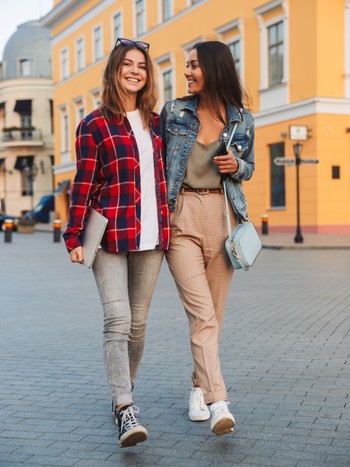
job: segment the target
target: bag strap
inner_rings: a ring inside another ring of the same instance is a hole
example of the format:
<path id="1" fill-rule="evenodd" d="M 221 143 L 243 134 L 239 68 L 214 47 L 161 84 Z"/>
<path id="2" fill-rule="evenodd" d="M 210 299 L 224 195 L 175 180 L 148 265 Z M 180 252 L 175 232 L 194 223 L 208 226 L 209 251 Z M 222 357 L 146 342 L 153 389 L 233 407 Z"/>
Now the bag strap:
<path id="1" fill-rule="evenodd" d="M 230 240 L 232 240 L 232 232 L 230 216 L 228 201 L 227 196 L 227 192 L 225 180 L 223 177 L 224 198 L 225 198 L 226 215 L 227 219 L 228 233 Z M 227 153 L 238 125 L 238 122 L 236 122 L 233 128 L 227 144 L 226 147 L 227 151 Z"/>
<path id="2" fill-rule="evenodd" d="M 230 214 L 229 209 L 227 196 L 226 185 L 225 180 L 223 180 L 224 196 L 225 202 L 226 214 L 228 230 L 228 235 L 230 239 L 231 241 L 232 239 L 232 230 L 231 225 Z"/>

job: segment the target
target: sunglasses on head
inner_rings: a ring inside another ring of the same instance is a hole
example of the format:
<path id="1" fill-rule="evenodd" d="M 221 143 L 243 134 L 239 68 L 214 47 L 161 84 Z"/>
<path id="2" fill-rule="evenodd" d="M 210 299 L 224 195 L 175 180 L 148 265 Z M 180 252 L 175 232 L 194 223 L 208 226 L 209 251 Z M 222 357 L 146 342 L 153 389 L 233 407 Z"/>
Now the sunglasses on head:
<path id="1" fill-rule="evenodd" d="M 114 48 L 115 48 L 120 45 L 129 46 L 135 46 L 140 49 L 144 50 L 147 52 L 149 51 L 150 45 L 149 43 L 141 41 L 134 41 L 129 39 L 123 38 L 117 38 L 117 40 Z"/>

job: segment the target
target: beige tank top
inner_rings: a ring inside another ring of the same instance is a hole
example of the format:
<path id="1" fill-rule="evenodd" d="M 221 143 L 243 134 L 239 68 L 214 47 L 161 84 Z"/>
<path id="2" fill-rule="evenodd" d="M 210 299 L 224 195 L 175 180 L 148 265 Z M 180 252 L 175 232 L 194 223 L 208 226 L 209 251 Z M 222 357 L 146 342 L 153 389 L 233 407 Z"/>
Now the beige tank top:
<path id="1" fill-rule="evenodd" d="M 221 177 L 213 160 L 213 157 L 219 145 L 219 139 L 208 144 L 203 144 L 197 141 L 195 143 L 190 154 L 188 164 L 183 183 L 183 186 L 196 189 L 216 189 L 221 187 Z"/>

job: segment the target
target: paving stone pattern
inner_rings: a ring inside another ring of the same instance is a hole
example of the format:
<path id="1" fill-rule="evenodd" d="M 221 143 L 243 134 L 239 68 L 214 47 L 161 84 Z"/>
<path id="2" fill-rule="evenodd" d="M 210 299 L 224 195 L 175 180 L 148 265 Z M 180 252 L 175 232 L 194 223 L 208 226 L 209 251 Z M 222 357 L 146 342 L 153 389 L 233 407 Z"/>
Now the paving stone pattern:
<path id="1" fill-rule="evenodd" d="M 33 235 L 13 234 L 13 243 L 5 243 L 0 235 L 0 467 L 35 466 L 109 467 L 143 465 L 200 467 L 215 466 L 350 467 L 350 250 L 263 250 L 251 272 L 236 271 L 230 292 L 222 337 L 221 355 L 222 366 L 237 427 L 233 435 L 218 437 L 210 432 L 209 422 L 193 423 L 188 419 L 187 410 L 192 364 L 189 347 L 187 322 L 165 262 L 156 289 L 150 313 L 145 353 L 135 388 L 136 403 L 141 408 L 140 419 L 149 429 L 149 439 L 135 448 L 118 448 L 116 429 L 110 415 L 110 397 L 104 370 L 102 352 L 102 313 L 92 273 L 81 265 L 71 265 L 62 243 L 54 243 L 49 233 L 37 232 Z"/>

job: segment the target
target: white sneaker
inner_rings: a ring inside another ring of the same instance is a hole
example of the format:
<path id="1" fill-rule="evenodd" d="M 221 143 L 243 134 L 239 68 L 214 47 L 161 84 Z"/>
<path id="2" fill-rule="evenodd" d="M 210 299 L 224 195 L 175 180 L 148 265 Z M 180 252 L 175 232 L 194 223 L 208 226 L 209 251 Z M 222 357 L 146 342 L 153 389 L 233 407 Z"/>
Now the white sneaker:
<path id="1" fill-rule="evenodd" d="M 190 396 L 189 401 L 189 417 L 191 421 L 204 421 L 210 419 L 210 412 L 207 406 L 204 401 L 204 397 L 202 389 L 197 387 L 198 388 L 191 388 Z"/>
<path id="2" fill-rule="evenodd" d="M 228 408 L 228 402 L 224 401 L 218 401 L 210 404 L 210 410 L 212 418 L 211 421 L 211 430 L 217 435 L 224 435 L 233 432 L 235 424 L 235 420 Z"/>

